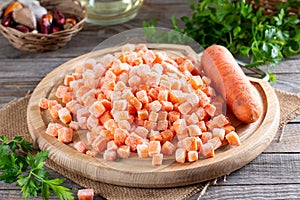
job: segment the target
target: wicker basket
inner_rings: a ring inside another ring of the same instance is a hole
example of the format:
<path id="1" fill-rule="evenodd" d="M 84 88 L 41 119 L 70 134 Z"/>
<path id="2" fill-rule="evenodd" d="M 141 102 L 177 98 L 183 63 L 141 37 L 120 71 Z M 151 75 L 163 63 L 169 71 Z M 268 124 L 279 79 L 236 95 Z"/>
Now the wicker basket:
<path id="1" fill-rule="evenodd" d="M 279 11 L 277 9 L 277 5 L 280 3 L 288 2 L 289 0 L 251 0 L 251 1 L 253 5 L 254 9 L 262 8 L 263 13 L 272 15 L 275 11 Z M 294 2 L 299 5 L 297 6 L 290 6 L 289 8 L 291 9 L 292 13 L 298 15 L 298 18 L 300 18 L 300 8 L 299 4 L 300 4 L 299 0 L 290 0 Z"/>
<path id="2" fill-rule="evenodd" d="M 50 34 L 32 33 L 24 33 L 17 30 L 13 28 L 8 27 L 4 27 L 4 26 L 0 24 L 0 31 L 9 41 L 15 48 L 26 51 L 37 52 L 51 51 L 62 47 L 75 35 L 82 29 L 87 16 L 86 7 L 82 6 L 79 0 L 40 0 L 40 4 L 48 10 L 59 9 L 64 13 L 66 17 L 76 17 L 78 22 L 75 26 L 69 29 Z"/>

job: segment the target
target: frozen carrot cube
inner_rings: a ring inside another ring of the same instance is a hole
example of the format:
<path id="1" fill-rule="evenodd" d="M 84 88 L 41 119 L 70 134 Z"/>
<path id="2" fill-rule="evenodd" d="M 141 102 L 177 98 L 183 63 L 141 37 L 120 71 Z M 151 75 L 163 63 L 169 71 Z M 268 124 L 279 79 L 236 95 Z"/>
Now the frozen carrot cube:
<path id="1" fill-rule="evenodd" d="M 207 132 L 207 128 L 205 122 L 203 121 L 199 121 L 198 124 L 199 127 L 202 132 Z"/>
<path id="2" fill-rule="evenodd" d="M 77 117 L 77 120 L 79 124 L 81 130 L 82 129 L 87 129 L 87 117 Z"/>
<path id="3" fill-rule="evenodd" d="M 107 140 L 113 140 L 114 138 L 114 132 L 115 130 L 114 129 L 110 130 L 109 130 L 104 129 L 100 131 L 100 134 L 104 136 Z"/>
<path id="4" fill-rule="evenodd" d="M 157 130 L 163 131 L 161 130 L 167 130 L 168 128 L 168 121 L 166 120 L 159 120 L 157 123 Z"/>
<path id="5" fill-rule="evenodd" d="M 113 102 L 113 108 L 112 106 L 113 109 L 118 111 L 122 111 L 126 110 L 127 106 L 127 101 L 125 100 L 117 100 Z"/>
<path id="6" fill-rule="evenodd" d="M 178 163 L 184 163 L 186 159 L 186 155 L 187 153 L 185 148 L 177 148 L 175 154 L 175 158 Z"/>
<path id="7" fill-rule="evenodd" d="M 214 116 L 215 110 L 216 112 L 216 107 L 213 105 L 209 103 L 210 104 L 207 104 L 204 108 L 207 113 L 211 116 Z"/>
<path id="8" fill-rule="evenodd" d="M 128 83 L 130 87 L 139 86 L 141 82 L 141 78 L 138 76 L 134 75 L 130 77 L 128 81 Z"/>
<path id="9" fill-rule="evenodd" d="M 162 137 L 160 132 L 158 131 L 151 130 L 149 134 L 149 137 L 150 141 L 162 141 Z"/>
<path id="10" fill-rule="evenodd" d="M 180 89 L 182 85 L 181 81 L 179 80 L 175 80 L 172 82 L 171 89 L 174 90 L 180 90 Z"/>
<path id="11" fill-rule="evenodd" d="M 143 158 L 147 158 L 148 156 L 148 144 L 144 143 L 140 144 L 137 145 L 137 149 L 138 157 Z"/>
<path id="12" fill-rule="evenodd" d="M 142 55 L 142 57 L 146 64 L 150 64 L 153 63 L 153 62 L 155 59 L 156 58 L 154 52 L 150 50 L 146 50 Z"/>
<path id="13" fill-rule="evenodd" d="M 103 154 L 103 159 L 106 161 L 115 161 L 117 156 L 117 155 L 116 151 L 112 150 L 105 150 Z"/>
<path id="14" fill-rule="evenodd" d="M 158 97 L 156 98 L 160 101 L 168 101 L 168 97 L 169 96 L 168 92 L 169 94 L 168 90 L 159 90 Z"/>
<path id="15" fill-rule="evenodd" d="M 138 117 L 138 119 L 143 120 L 144 120 L 148 119 L 149 115 L 148 111 L 146 109 L 142 109 L 137 111 Z"/>
<path id="16" fill-rule="evenodd" d="M 167 130 L 161 131 L 160 134 L 162 138 L 162 143 L 166 142 L 167 141 L 172 141 L 174 137 L 174 134 L 172 130 L 168 129 Z"/>
<path id="17" fill-rule="evenodd" d="M 135 97 L 133 97 L 129 99 L 129 103 L 133 106 L 134 106 L 134 108 L 138 111 L 142 109 L 142 103 Z"/>
<path id="18" fill-rule="evenodd" d="M 231 132 L 231 131 L 235 131 L 235 128 L 231 125 L 227 124 L 229 125 L 225 125 L 223 128 L 225 131 L 225 135 Z"/>
<path id="19" fill-rule="evenodd" d="M 225 139 L 226 137 L 226 139 L 230 145 L 239 145 L 241 144 L 240 141 L 238 134 L 234 131 L 229 132 L 231 133 L 226 134 Z"/>
<path id="20" fill-rule="evenodd" d="M 202 147 L 203 144 L 201 139 L 199 138 L 201 137 L 196 137 L 197 147 L 197 151 L 201 151 Z"/>
<path id="21" fill-rule="evenodd" d="M 77 194 L 78 200 L 93 200 L 94 196 L 94 190 L 92 189 L 82 189 L 78 190 Z"/>
<path id="22" fill-rule="evenodd" d="M 126 88 L 127 88 L 126 84 L 122 81 L 119 81 L 115 84 L 114 91 L 122 91 Z"/>
<path id="23" fill-rule="evenodd" d="M 222 142 L 219 137 L 214 137 L 207 142 L 210 143 L 211 143 L 214 148 L 214 150 L 215 150 L 222 146 Z"/>
<path id="24" fill-rule="evenodd" d="M 87 119 L 87 124 L 86 124 L 88 129 L 91 130 L 96 127 L 100 125 L 99 124 L 98 118 L 94 117 L 96 116 L 90 115 Z"/>
<path id="25" fill-rule="evenodd" d="M 214 128 L 212 131 L 212 136 L 215 137 L 219 137 L 220 140 L 223 141 L 225 136 L 225 130 L 222 128 Z"/>
<path id="26" fill-rule="evenodd" d="M 86 153 L 87 149 L 88 150 L 86 145 L 83 141 L 79 141 L 75 143 L 74 148 L 80 152 L 82 153 Z"/>
<path id="27" fill-rule="evenodd" d="M 161 145 L 159 141 L 150 141 L 149 144 L 148 153 L 150 157 L 151 157 L 156 154 L 160 154 L 161 150 Z"/>
<path id="28" fill-rule="evenodd" d="M 121 74 L 123 72 L 127 72 L 129 69 L 129 67 L 127 63 L 122 63 L 121 61 L 117 60 L 114 62 L 113 61 L 112 67 L 111 67 L 113 71 L 117 76 Z"/>
<path id="29" fill-rule="evenodd" d="M 197 96 L 198 94 L 199 100 L 199 105 L 202 107 L 204 107 L 210 103 L 210 99 L 202 90 L 198 89 L 196 91 Z"/>
<path id="30" fill-rule="evenodd" d="M 193 113 L 186 119 L 188 120 L 186 120 L 188 125 L 191 125 L 196 124 L 200 121 L 199 120 L 196 114 L 194 113 Z"/>
<path id="31" fill-rule="evenodd" d="M 189 81 L 189 82 L 191 85 L 195 90 L 202 87 L 203 86 L 203 82 L 200 76 L 192 76 Z"/>
<path id="32" fill-rule="evenodd" d="M 167 90 L 171 90 L 171 86 L 172 86 L 170 81 L 166 80 L 160 80 L 160 84 L 159 82 L 160 87 Z M 165 99 L 164 95 L 166 94 L 163 94 L 163 99 Z"/>
<path id="33" fill-rule="evenodd" d="M 184 138 L 185 139 L 179 141 L 178 143 L 178 147 L 179 146 L 186 149 L 188 151 L 197 151 L 198 149 L 197 145 L 197 141 L 196 137 L 188 137 Z"/>
<path id="34" fill-rule="evenodd" d="M 206 143 L 202 145 L 202 149 L 201 149 L 200 153 L 206 158 L 214 157 L 215 153 L 214 152 L 214 148 L 212 144 L 210 143 Z"/>
<path id="35" fill-rule="evenodd" d="M 147 137 L 149 132 L 146 128 L 142 126 L 138 126 L 137 128 L 136 126 L 135 133 L 143 138 L 146 138 Z"/>
<path id="36" fill-rule="evenodd" d="M 214 123 L 219 127 L 222 127 L 230 123 L 229 122 L 229 121 L 227 117 L 222 114 L 219 115 L 213 118 Z"/>
<path id="37" fill-rule="evenodd" d="M 180 118 L 173 123 L 174 130 L 175 130 L 177 134 L 181 134 L 182 133 L 186 130 L 187 126 L 186 125 L 186 120 L 184 119 L 180 119 Z"/>
<path id="38" fill-rule="evenodd" d="M 75 131 L 79 130 L 80 126 L 80 124 L 76 121 L 72 121 L 69 123 L 69 127 L 73 129 Z"/>
<path id="39" fill-rule="evenodd" d="M 126 143 L 125 142 L 125 141 L 129 134 L 127 130 L 118 128 L 116 128 L 114 135 L 114 140 L 117 145 L 120 146 Z"/>
<path id="40" fill-rule="evenodd" d="M 90 156 L 91 157 L 96 157 L 98 153 L 97 151 L 92 149 L 93 150 L 88 150 L 86 151 L 86 155 Z"/>
<path id="41" fill-rule="evenodd" d="M 156 100 L 158 96 L 159 91 L 158 90 L 154 88 L 150 88 L 149 92 L 148 90 L 148 95 L 154 100 Z"/>
<path id="42" fill-rule="evenodd" d="M 113 114 L 114 120 L 118 122 L 118 121 L 123 120 L 130 120 L 130 116 L 128 111 L 115 111 L 111 114 Z"/>
<path id="43" fill-rule="evenodd" d="M 178 67 L 179 70 L 183 72 L 183 71 L 187 70 L 187 71 L 191 72 L 193 71 L 195 67 L 191 60 L 187 59 L 182 62 L 184 63 L 181 63 Z"/>
<path id="44" fill-rule="evenodd" d="M 108 140 L 104 137 L 104 136 L 100 135 L 96 137 L 92 144 L 92 148 L 98 152 L 102 152 L 106 149 Z"/>
<path id="45" fill-rule="evenodd" d="M 112 105 L 111 101 L 110 101 L 106 99 L 101 99 L 100 101 L 105 108 L 107 110 L 111 110 L 112 109 Z"/>
<path id="46" fill-rule="evenodd" d="M 181 90 L 172 90 L 169 92 L 169 96 L 170 100 L 173 104 L 178 103 L 182 103 L 187 100 L 186 99 L 186 98 L 184 94 Z"/>
<path id="47" fill-rule="evenodd" d="M 189 151 L 187 156 L 187 160 L 190 162 L 193 162 L 198 160 L 198 152 L 196 151 Z"/>
<path id="48" fill-rule="evenodd" d="M 141 90 L 137 92 L 136 91 L 136 96 L 139 101 L 145 104 L 148 103 L 148 99 L 147 92 L 145 90 Z"/>
<path id="49" fill-rule="evenodd" d="M 158 113 L 157 113 L 153 111 L 151 111 L 149 115 L 149 121 L 156 122 L 157 122 L 158 117 Z"/>
<path id="50" fill-rule="evenodd" d="M 178 109 L 181 114 L 188 114 L 189 112 L 192 108 L 191 104 L 188 102 L 185 102 L 181 103 L 178 107 Z"/>
<path id="51" fill-rule="evenodd" d="M 54 106 L 58 104 L 59 103 L 55 100 L 48 100 L 48 109 L 50 109 Z"/>
<path id="52" fill-rule="evenodd" d="M 76 112 L 77 118 L 83 117 L 87 117 L 91 115 L 90 114 L 87 107 L 82 107 L 81 109 L 77 110 L 77 114 Z"/>
<path id="53" fill-rule="evenodd" d="M 157 100 L 154 101 L 150 103 L 149 102 L 149 106 L 150 110 L 154 112 L 158 112 L 162 107 L 161 103 Z"/>
<path id="54" fill-rule="evenodd" d="M 128 120 L 120 120 L 116 123 L 118 123 L 118 127 L 122 129 L 124 129 L 128 131 L 131 129 L 131 126 Z"/>
<path id="55" fill-rule="evenodd" d="M 65 86 L 69 86 L 71 81 L 74 81 L 75 79 L 75 77 L 71 74 L 67 74 L 64 79 L 64 84 Z"/>
<path id="56" fill-rule="evenodd" d="M 53 105 L 49 110 L 48 108 L 49 113 L 52 118 L 57 119 L 59 118 L 58 111 L 63 108 L 61 104 L 55 104 L 57 105 Z"/>
<path id="57" fill-rule="evenodd" d="M 63 143 L 67 143 L 65 144 L 72 142 L 73 136 L 73 130 L 71 128 L 63 127 L 59 129 L 58 130 L 58 141 Z"/>
<path id="58" fill-rule="evenodd" d="M 107 143 L 107 150 L 117 151 L 118 147 L 114 141 L 112 140 L 108 142 Z"/>
<path id="59" fill-rule="evenodd" d="M 198 98 L 197 94 L 193 93 L 190 93 L 186 95 L 186 97 L 187 101 L 185 102 L 187 102 L 193 107 L 199 106 L 199 96 Z"/>
<path id="60" fill-rule="evenodd" d="M 173 106 L 172 102 L 166 101 L 161 101 L 162 106 L 163 110 L 170 112 L 171 111 L 174 109 L 174 104 Z"/>
<path id="61" fill-rule="evenodd" d="M 157 126 L 157 122 L 149 121 L 150 120 L 145 120 L 144 122 L 144 126 L 148 131 L 152 130 L 156 130 Z"/>
<path id="62" fill-rule="evenodd" d="M 179 112 L 175 111 L 170 111 L 168 114 L 168 119 L 170 122 L 174 122 L 178 120 L 179 120 L 181 114 Z"/>
<path id="63" fill-rule="evenodd" d="M 154 154 L 152 157 L 152 166 L 161 166 L 163 161 L 163 154 L 159 153 L 160 154 Z"/>
<path id="64" fill-rule="evenodd" d="M 43 109 L 48 109 L 48 99 L 44 98 L 40 98 L 39 103 L 39 107 Z"/>
<path id="65" fill-rule="evenodd" d="M 117 128 L 118 128 L 116 121 L 113 119 L 108 119 L 108 120 L 103 123 L 105 124 L 103 124 L 105 129 L 112 131 L 116 129 Z"/>
<path id="66" fill-rule="evenodd" d="M 67 86 L 62 85 L 58 86 L 58 87 L 55 93 L 55 94 L 57 98 L 63 98 L 64 95 L 68 92 L 70 92 L 70 88 Z"/>
<path id="67" fill-rule="evenodd" d="M 212 133 L 210 132 L 202 132 L 201 139 L 203 143 L 207 143 L 208 141 L 208 140 L 212 139 Z"/>
<path id="68" fill-rule="evenodd" d="M 111 113 L 110 115 L 110 111 L 108 111 L 104 112 L 99 118 L 99 122 L 100 120 L 101 124 L 103 124 L 107 121 L 108 121 L 112 119 Z"/>
<path id="69" fill-rule="evenodd" d="M 57 123 L 50 122 L 47 127 L 46 132 L 46 134 L 56 137 L 58 136 L 58 130 L 63 127 L 61 124 Z"/>
<path id="70" fill-rule="evenodd" d="M 99 117 L 103 114 L 106 110 L 105 106 L 103 105 L 101 101 L 95 101 L 91 106 L 89 109 L 89 112 L 93 115 L 98 118 Z"/>
<path id="71" fill-rule="evenodd" d="M 158 120 L 167 120 L 168 112 L 164 111 L 159 111 L 158 114 Z"/>
<path id="72" fill-rule="evenodd" d="M 97 137 L 99 134 L 100 133 L 92 132 L 87 132 L 86 136 L 88 145 L 92 145 L 94 141 Z"/>
<path id="73" fill-rule="evenodd" d="M 195 113 L 199 119 L 199 120 L 203 120 L 208 116 L 205 110 L 203 109 L 205 108 L 199 107 L 196 111 Z"/>
<path id="74" fill-rule="evenodd" d="M 120 146 L 117 150 L 117 153 L 118 157 L 123 158 L 128 158 L 130 155 L 130 147 L 126 145 L 124 145 Z"/>
<path id="75" fill-rule="evenodd" d="M 197 125 L 191 125 L 187 126 L 188 131 L 190 136 L 193 137 L 199 136 L 203 133 L 202 132 L 199 126 Z"/>
<path id="76" fill-rule="evenodd" d="M 72 100 L 66 103 L 66 107 L 73 115 L 77 115 L 77 111 L 82 108 L 84 107 L 80 104 L 79 104 L 77 100 Z"/>
<path id="77" fill-rule="evenodd" d="M 168 141 L 166 141 L 162 146 L 161 151 L 163 154 L 172 155 L 174 152 L 175 154 L 176 149 L 175 145 Z"/>
<path id="78" fill-rule="evenodd" d="M 130 150 L 134 152 L 137 150 L 137 145 L 143 143 L 143 138 L 136 134 L 136 133 L 133 132 L 129 134 L 125 141 L 125 144 L 129 146 L 130 146 Z"/>

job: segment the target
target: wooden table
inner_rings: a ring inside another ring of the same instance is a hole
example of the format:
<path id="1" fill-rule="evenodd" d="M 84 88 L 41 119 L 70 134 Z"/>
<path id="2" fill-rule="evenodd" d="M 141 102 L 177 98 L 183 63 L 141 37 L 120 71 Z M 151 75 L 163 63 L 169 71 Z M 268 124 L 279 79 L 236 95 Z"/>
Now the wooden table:
<path id="1" fill-rule="evenodd" d="M 73 58 L 91 51 L 94 47 L 107 38 L 120 32 L 134 28 L 141 28 L 143 20 L 148 21 L 153 18 L 158 19 L 160 27 L 172 28 L 171 16 L 179 17 L 191 13 L 185 1 L 179 0 L 146 0 L 136 19 L 124 24 L 108 27 L 101 27 L 89 24 L 86 24 L 83 30 L 64 47 L 56 51 L 41 53 L 36 53 L 24 52 L 14 49 L 2 35 L 0 38 L 0 108 L 15 98 L 23 97 L 29 91 L 33 91 L 36 86 L 45 75 L 61 64 Z M 233 173 L 228 176 L 226 180 L 219 180 L 217 184 L 209 187 L 203 199 L 296 199 L 300 197 L 300 116 L 287 124 L 284 130 L 284 136 L 280 144 L 278 141 L 280 130 L 271 145 L 259 156 L 249 164 Z M 300 55 L 279 64 L 272 72 L 277 74 L 277 82 L 272 84 L 273 87 L 286 91 L 300 94 Z M 20 199 L 21 195 L 20 188 L 18 187 L 0 182 L 0 199 Z M 71 188 L 80 188 L 79 186 L 66 179 L 64 186 Z M 63 177 L 51 170 L 49 170 L 51 177 Z M 197 199 L 199 194 L 195 194 L 191 199 Z M 57 199 L 54 195 L 50 199 Z M 102 199 L 100 196 L 94 199 Z"/>

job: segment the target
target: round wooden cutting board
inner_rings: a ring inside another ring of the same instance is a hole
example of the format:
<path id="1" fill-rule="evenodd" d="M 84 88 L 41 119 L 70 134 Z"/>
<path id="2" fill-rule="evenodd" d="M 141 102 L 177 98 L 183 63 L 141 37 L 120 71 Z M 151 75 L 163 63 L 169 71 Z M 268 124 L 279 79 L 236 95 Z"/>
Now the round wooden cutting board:
<path id="1" fill-rule="evenodd" d="M 115 185 L 139 187 L 150 188 L 160 188 L 186 185 L 200 182 L 224 175 L 236 170 L 244 166 L 258 156 L 270 144 L 278 129 L 280 112 L 278 100 L 276 95 L 269 83 L 262 80 L 248 77 L 257 90 L 263 106 L 263 113 L 257 122 L 250 124 L 244 124 L 236 120 L 233 116 L 229 116 L 239 135 L 241 140 L 241 145 L 236 147 L 224 146 L 216 151 L 215 157 L 207 159 L 202 159 L 192 163 L 187 163 L 181 164 L 177 163 L 172 156 L 165 158 L 162 165 L 158 167 L 152 167 L 150 159 L 140 159 L 135 156 L 125 159 L 119 159 L 114 162 L 108 162 L 103 160 L 101 156 L 93 158 L 79 152 L 73 147 L 73 143 L 68 145 L 58 142 L 56 138 L 50 136 L 45 133 L 48 123 L 52 120 L 49 116 L 47 111 L 40 109 L 38 105 L 40 98 L 44 97 L 50 99 L 55 99 L 54 94 L 56 88 L 63 83 L 64 76 L 74 70 L 77 64 L 82 62 L 86 59 L 91 57 L 96 59 L 102 55 L 120 51 L 121 47 L 114 47 L 101 50 L 75 58 L 61 65 L 48 74 L 38 85 L 34 91 L 29 102 L 27 113 L 27 117 L 29 130 L 32 137 L 41 150 L 50 150 L 49 158 L 62 167 L 72 171 L 90 179 Z M 159 50 L 164 50 L 169 54 L 198 56 L 190 47 L 180 45 L 148 44 L 148 49 Z M 73 140 L 84 139 L 84 131 L 75 132 Z"/>

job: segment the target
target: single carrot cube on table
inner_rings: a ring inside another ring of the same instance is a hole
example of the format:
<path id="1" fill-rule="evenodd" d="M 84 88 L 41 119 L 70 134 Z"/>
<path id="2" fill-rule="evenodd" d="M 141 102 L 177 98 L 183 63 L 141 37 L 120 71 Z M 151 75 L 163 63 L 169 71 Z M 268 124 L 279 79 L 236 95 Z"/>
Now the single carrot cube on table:
<path id="1" fill-rule="evenodd" d="M 78 200 L 93 200 L 94 196 L 94 190 L 92 189 L 80 189 L 79 191 L 78 189 L 77 197 L 78 195 Z"/>

